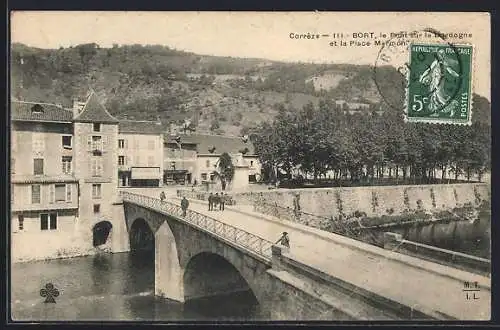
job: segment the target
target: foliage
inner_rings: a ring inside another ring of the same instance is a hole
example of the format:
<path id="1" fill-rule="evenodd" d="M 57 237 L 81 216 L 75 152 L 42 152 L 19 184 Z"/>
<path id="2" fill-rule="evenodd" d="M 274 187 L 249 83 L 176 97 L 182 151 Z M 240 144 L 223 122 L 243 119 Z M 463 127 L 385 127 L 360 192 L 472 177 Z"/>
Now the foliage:
<path id="1" fill-rule="evenodd" d="M 222 180 L 229 182 L 233 180 L 235 170 L 232 161 L 231 156 L 227 153 L 225 152 L 220 156 L 218 164 L 219 174 Z"/>
<path id="2" fill-rule="evenodd" d="M 252 130 L 250 136 L 256 147 L 262 163 L 268 171 L 292 173 L 294 171 L 302 175 L 312 175 L 315 179 L 333 172 L 336 180 L 348 177 L 354 182 L 371 182 L 375 177 L 380 178 L 385 169 L 389 168 L 396 177 L 402 172 L 404 181 L 408 178 L 421 179 L 427 183 L 432 183 L 436 177 L 436 169 L 442 170 L 442 179 L 450 172 L 455 174 L 464 173 L 469 180 L 472 174 L 481 174 L 490 169 L 490 124 L 479 120 L 476 112 L 484 113 L 490 110 L 475 108 L 472 126 L 444 125 L 431 125 L 423 123 L 405 123 L 402 113 L 388 107 L 382 114 L 350 114 L 340 109 L 333 102 L 321 101 L 316 108 L 311 102 L 298 111 L 280 111 L 273 123 L 264 123 Z M 475 96 L 473 101 L 477 102 L 479 97 Z"/>

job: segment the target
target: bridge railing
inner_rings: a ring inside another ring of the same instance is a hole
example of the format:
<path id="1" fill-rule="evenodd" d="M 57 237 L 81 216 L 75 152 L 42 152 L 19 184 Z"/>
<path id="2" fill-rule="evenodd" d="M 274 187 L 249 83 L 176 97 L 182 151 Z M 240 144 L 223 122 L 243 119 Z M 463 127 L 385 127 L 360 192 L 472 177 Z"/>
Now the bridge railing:
<path id="1" fill-rule="evenodd" d="M 251 251 L 267 259 L 271 259 L 272 254 L 271 247 L 273 243 L 267 240 L 246 231 L 230 225 L 213 218 L 207 216 L 201 213 L 188 209 L 183 217 L 183 210 L 179 205 L 166 201 L 162 201 L 156 198 L 128 192 L 120 192 L 123 201 L 131 202 L 151 209 L 161 211 L 176 217 L 194 225 L 203 230 L 209 232 L 225 239 L 243 248 Z"/>

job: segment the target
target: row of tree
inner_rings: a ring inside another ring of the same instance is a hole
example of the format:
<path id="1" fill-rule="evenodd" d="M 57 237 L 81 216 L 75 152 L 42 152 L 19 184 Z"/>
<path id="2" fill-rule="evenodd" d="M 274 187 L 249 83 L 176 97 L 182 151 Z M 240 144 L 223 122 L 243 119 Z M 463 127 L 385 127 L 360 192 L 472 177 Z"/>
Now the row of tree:
<path id="1" fill-rule="evenodd" d="M 402 176 L 402 179 L 415 178 L 431 181 L 436 177 L 436 170 L 441 170 L 441 178 L 446 178 L 446 173 L 453 173 L 456 178 L 462 174 L 469 178 L 474 174 L 481 175 L 490 169 L 490 125 L 488 121 L 480 120 L 488 116 L 482 112 L 488 112 L 481 97 L 474 96 L 474 104 L 482 106 L 474 110 L 472 126 L 452 125 L 438 125 L 422 123 L 405 123 L 402 112 L 386 106 L 382 114 L 372 113 L 350 114 L 337 107 L 332 102 L 321 101 L 317 107 L 309 103 L 300 111 L 288 111 L 283 108 L 272 123 L 264 123 L 252 130 L 250 137 L 255 145 L 268 178 L 273 179 L 279 172 L 289 174 L 298 173 L 319 178 L 333 172 L 335 178 L 348 178 L 353 181 L 381 176 L 387 172 L 392 177 Z"/>

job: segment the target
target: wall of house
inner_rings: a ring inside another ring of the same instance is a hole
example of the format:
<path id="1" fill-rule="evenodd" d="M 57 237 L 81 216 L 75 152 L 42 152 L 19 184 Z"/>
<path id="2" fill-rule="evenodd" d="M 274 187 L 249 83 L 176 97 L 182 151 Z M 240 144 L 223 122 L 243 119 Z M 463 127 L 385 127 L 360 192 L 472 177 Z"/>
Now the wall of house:
<path id="1" fill-rule="evenodd" d="M 61 182 L 49 183 L 17 184 L 12 184 L 11 195 L 12 202 L 11 205 L 11 209 L 15 211 L 22 210 L 56 209 L 61 209 L 78 208 L 78 184 L 74 182 L 69 183 Z M 70 196 L 66 195 L 66 201 L 55 201 L 50 199 L 50 188 L 56 184 L 66 184 L 66 191 L 71 190 Z M 40 184 L 40 203 L 34 204 L 32 202 L 32 184 Z"/>
<path id="2" fill-rule="evenodd" d="M 59 124 L 14 122 L 12 128 L 12 135 L 11 152 L 14 156 L 14 166 L 13 170 L 15 175 L 33 175 L 33 158 L 40 158 L 44 159 L 44 174 L 49 176 L 62 174 L 62 156 L 73 156 L 73 150 L 63 148 L 62 143 L 62 135 L 73 135 L 71 124 Z"/>
<path id="3" fill-rule="evenodd" d="M 118 133 L 118 139 L 124 139 L 124 148 L 118 148 L 118 141 L 116 145 L 118 149 L 118 155 L 125 156 L 125 165 L 123 168 L 129 169 L 133 166 L 142 167 L 159 167 L 163 170 L 163 134 L 136 134 Z"/>
<path id="4" fill-rule="evenodd" d="M 113 205 L 118 199 L 118 185 L 117 148 L 118 126 L 115 124 L 103 124 L 101 128 L 101 132 L 93 132 L 93 127 L 92 123 L 75 123 L 75 145 L 76 155 L 75 160 L 78 165 L 76 168 L 76 175 L 80 182 L 80 208 L 78 228 L 82 241 L 81 245 L 92 248 L 92 230 L 95 224 L 101 221 L 109 221 L 114 227 L 124 220 L 122 219 L 114 219 L 115 212 Z M 102 175 L 97 177 L 92 175 L 92 150 L 88 148 L 88 136 L 101 135 L 104 142 L 102 155 L 97 157 L 102 157 L 103 163 L 103 170 Z M 92 184 L 101 184 L 101 198 L 94 198 L 92 194 Z M 94 204 L 100 204 L 100 212 L 94 213 Z"/>
<path id="5" fill-rule="evenodd" d="M 12 227 L 11 238 L 11 257 L 12 262 L 17 262 L 48 259 L 84 255 L 92 253 L 91 247 L 81 243 L 82 241 L 78 226 L 77 210 L 52 210 L 46 211 L 32 212 L 28 211 L 12 213 L 11 221 Z M 49 230 L 41 230 L 40 213 L 57 213 L 57 229 Z M 23 228 L 20 230 L 18 215 L 20 214 L 24 215 Z"/>
<path id="6" fill-rule="evenodd" d="M 196 167 L 194 175 L 199 182 L 203 181 L 202 176 L 203 172 L 207 174 L 207 180 L 210 180 L 210 174 L 214 171 L 218 171 L 218 167 L 217 165 L 220 158 L 220 154 L 216 154 L 212 155 L 208 154 L 199 154 L 196 160 Z M 257 156 L 244 156 L 243 158 L 244 164 L 249 165 L 248 171 L 248 175 L 260 175 L 261 171 L 261 165 L 259 160 Z M 233 162 L 235 165 L 238 158 L 238 153 L 230 154 L 230 155 Z"/>

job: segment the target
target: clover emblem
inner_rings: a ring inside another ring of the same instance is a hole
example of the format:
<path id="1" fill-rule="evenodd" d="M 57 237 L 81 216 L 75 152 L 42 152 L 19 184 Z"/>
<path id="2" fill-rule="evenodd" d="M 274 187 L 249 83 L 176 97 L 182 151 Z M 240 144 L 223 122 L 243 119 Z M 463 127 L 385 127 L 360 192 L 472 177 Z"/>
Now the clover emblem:
<path id="1" fill-rule="evenodd" d="M 45 303 L 56 303 L 55 298 L 59 296 L 59 291 L 57 288 L 56 289 L 52 283 L 47 283 L 44 288 L 43 287 L 40 291 L 40 296 L 46 298 L 44 302 Z"/>

